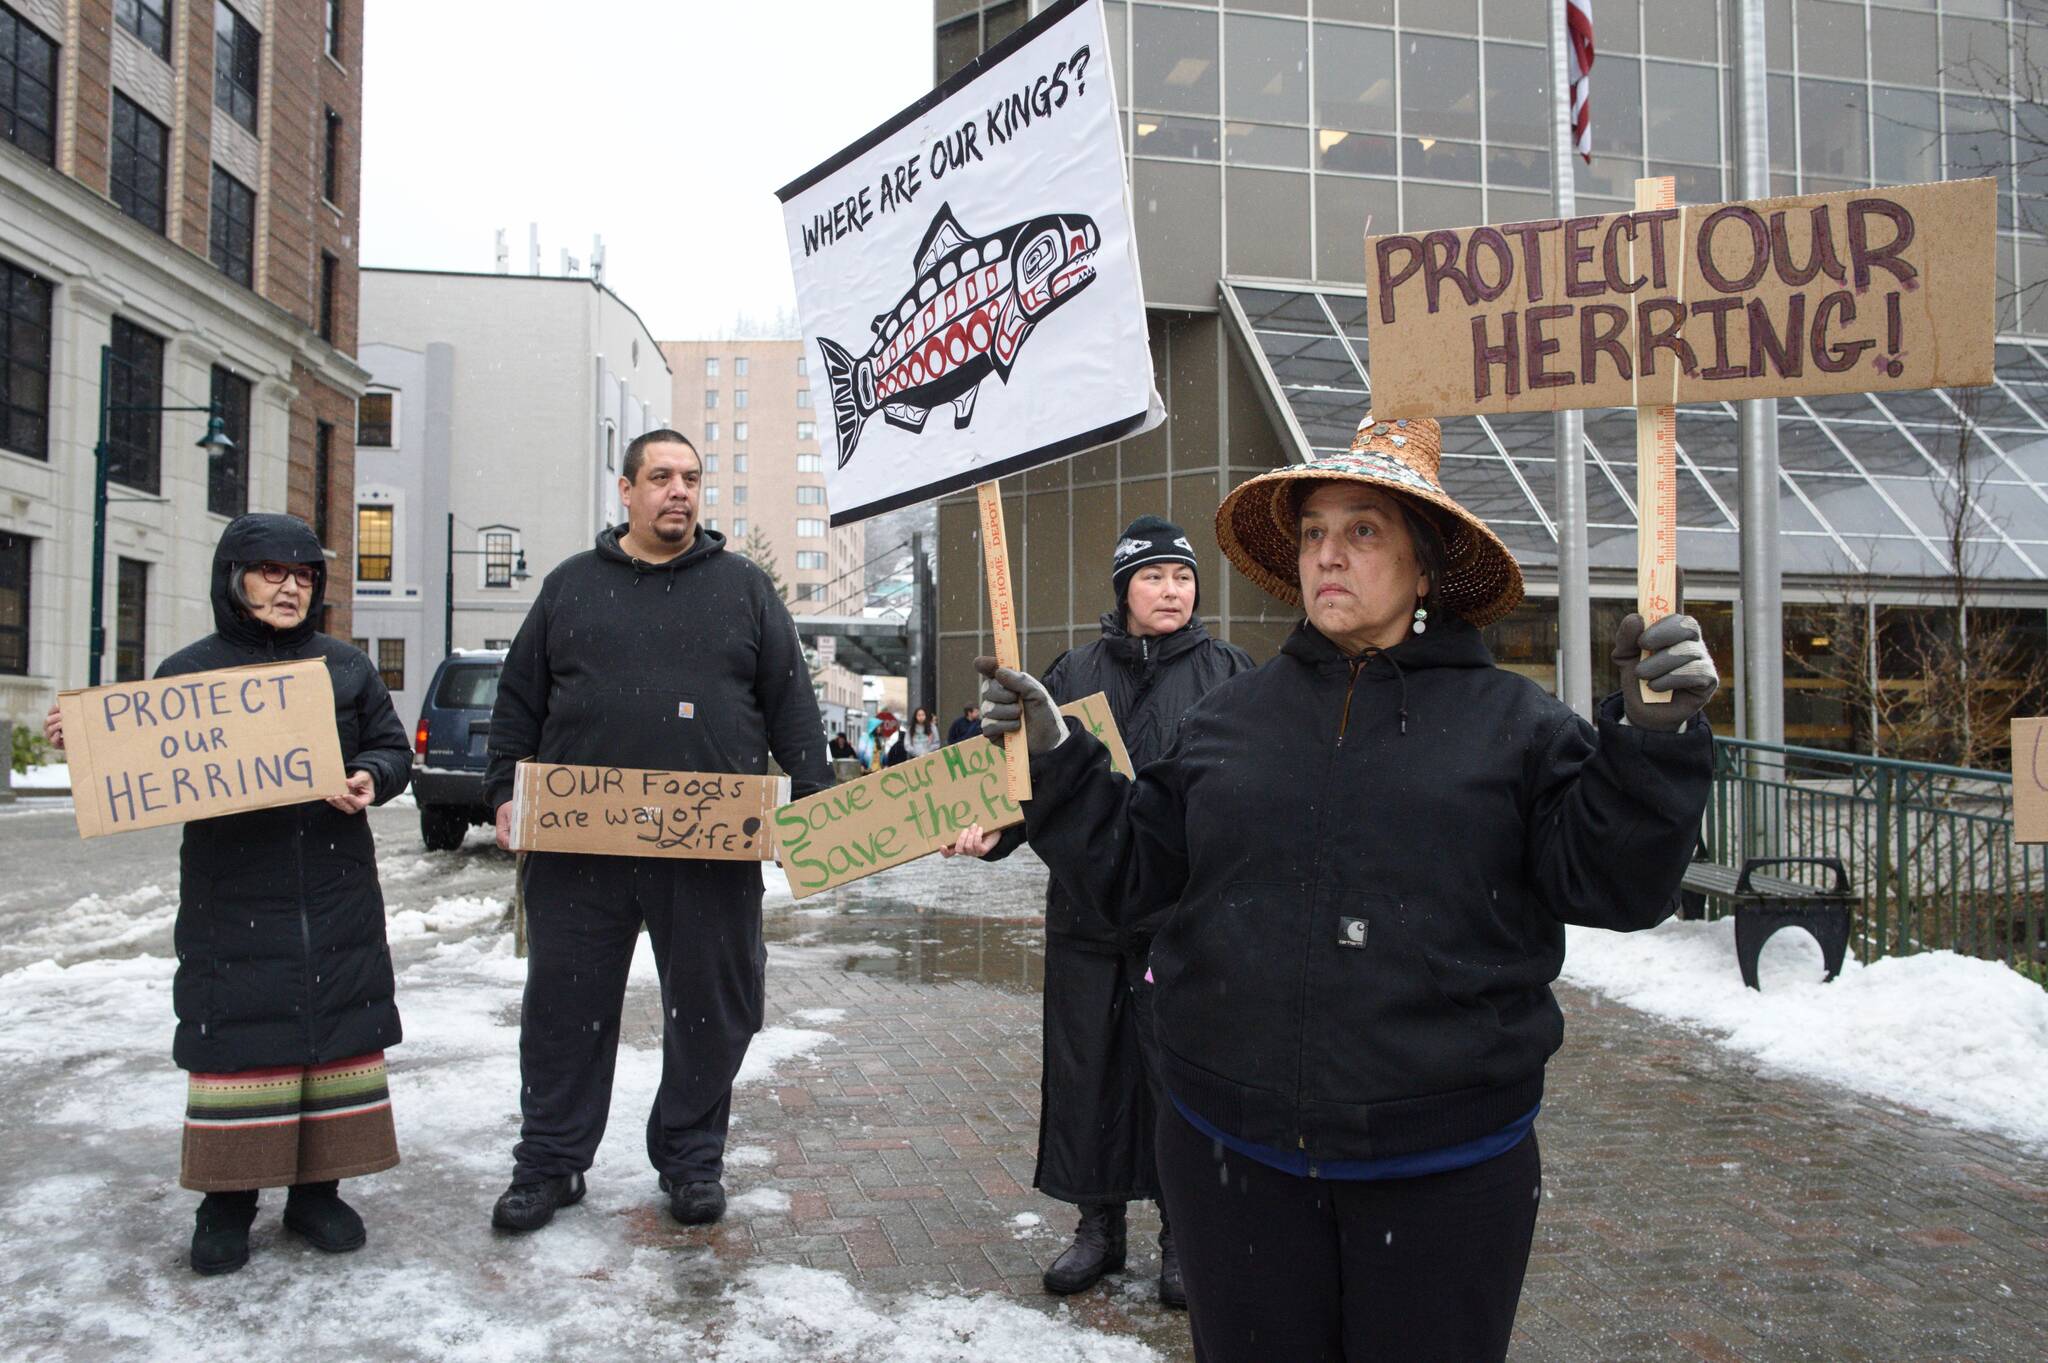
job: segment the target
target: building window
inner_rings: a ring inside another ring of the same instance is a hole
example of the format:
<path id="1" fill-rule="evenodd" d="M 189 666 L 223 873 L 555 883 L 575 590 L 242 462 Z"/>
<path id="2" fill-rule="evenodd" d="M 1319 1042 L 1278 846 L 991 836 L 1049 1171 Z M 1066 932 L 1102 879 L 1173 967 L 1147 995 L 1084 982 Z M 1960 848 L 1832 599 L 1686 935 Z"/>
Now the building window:
<path id="1" fill-rule="evenodd" d="M 0 446 L 37 459 L 48 459 L 48 402 L 52 347 L 52 286 L 32 273 L 0 260 Z M 4 80 L 4 64 L 0 64 L 0 80 Z"/>
<path id="2" fill-rule="evenodd" d="M 796 430 L 797 438 L 801 441 L 814 440 L 816 432 L 815 423 L 810 421 L 798 421 Z"/>
<path id="3" fill-rule="evenodd" d="M 605 467 L 609 471 L 617 471 L 617 431 L 614 423 L 608 420 L 604 424 Z"/>
<path id="4" fill-rule="evenodd" d="M 801 485 L 796 488 L 796 502 L 801 505 L 822 505 L 824 501 L 824 488 L 816 485 Z"/>
<path id="5" fill-rule="evenodd" d="M 325 52 L 339 62 L 342 55 L 343 23 L 342 4 L 344 0 L 326 0 L 325 11 Z"/>
<path id="6" fill-rule="evenodd" d="M 212 169 L 212 195 L 210 237 L 210 259 L 223 273 L 245 286 L 253 286 L 253 263 L 255 228 L 255 193 L 216 165 Z"/>
<path id="7" fill-rule="evenodd" d="M 796 584 L 796 600 L 800 602 L 822 600 L 827 597 L 827 584 L 814 582 Z"/>
<path id="8" fill-rule="evenodd" d="M 512 587 L 516 548 L 513 533 L 503 529 L 489 529 L 481 532 L 485 588 L 508 589 Z"/>
<path id="9" fill-rule="evenodd" d="M 706 443 L 716 443 L 719 437 L 719 427 L 716 421 L 704 423 L 704 437 Z"/>
<path id="10" fill-rule="evenodd" d="M 734 409 L 746 409 L 748 405 L 748 392 L 744 389 L 739 389 L 734 391 Z"/>
<path id="11" fill-rule="evenodd" d="M 334 425 L 319 420 L 316 424 L 312 525 L 316 538 L 324 547 L 327 543 L 330 517 L 330 487 L 332 472 L 332 441 Z"/>
<path id="12" fill-rule="evenodd" d="M 800 550 L 795 553 L 795 565 L 798 570 L 824 570 L 827 566 L 827 555 L 824 551 Z"/>
<path id="13" fill-rule="evenodd" d="M 389 506 L 358 505 L 357 511 L 356 546 L 357 564 L 356 581 L 361 582 L 390 583 L 393 579 L 393 508 Z"/>
<path id="14" fill-rule="evenodd" d="M 748 358 L 744 356 L 735 357 L 735 377 L 744 377 L 748 376 Z M 739 405 L 744 406 L 743 400 Z"/>
<path id="15" fill-rule="evenodd" d="M 330 343 L 335 340 L 334 321 L 339 261 L 334 254 L 322 251 L 321 266 L 319 312 L 319 336 Z"/>
<path id="16" fill-rule="evenodd" d="M 799 473 L 807 473 L 816 474 L 822 472 L 822 456 L 817 453 L 798 453 L 796 457 L 796 468 Z"/>
<path id="17" fill-rule="evenodd" d="M 323 169 L 323 196 L 329 204 L 338 205 L 340 201 L 339 186 L 341 149 L 342 119 L 340 114 L 331 108 L 325 110 L 325 135 Z"/>
<path id="18" fill-rule="evenodd" d="M 112 127 L 110 193 L 115 204 L 131 218 L 161 235 L 165 229 L 165 195 L 168 137 L 168 128 L 117 90 L 112 95 Z"/>
<path id="19" fill-rule="evenodd" d="M 715 485 L 704 487 L 703 492 L 703 501 L 706 506 L 716 506 L 720 503 L 721 489 Z"/>
<path id="20" fill-rule="evenodd" d="M 748 532 L 746 518 L 740 517 L 733 522 L 732 537 L 736 539 L 744 539 Z"/>
<path id="21" fill-rule="evenodd" d="M 396 394 L 389 391 L 371 391 L 365 393 L 358 399 L 356 445 L 360 448 L 395 448 L 395 416 Z"/>
<path id="22" fill-rule="evenodd" d="M 57 67 L 57 44 L 9 9 L 0 4 L 0 131 L 6 139 L 46 164 L 54 165 Z"/>
<path id="23" fill-rule="evenodd" d="M 748 439 L 748 423 L 744 421 L 735 422 L 734 431 L 735 443 L 745 443 Z"/>
<path id="24" fill-rule="evenodd" d="M 807 377 L 808 373 L 808 365 L 807 356 L 800 354 L 797 358 L 796 367 L 796 371 L 799 377 Z"/>
<path id="25" fill-rule="evenodd" d="M 810 389 L 806 388 L 798 390 L 796 397 L 796 406 L 801 409 L 809 409 L 812 405 Z"/>
<path id="26" fill-rule="evenodd" d="M 714 532 L 719 531 L 719 523 L 718 518 L 713 517 L 707 519 L 704 523 L 706 528 Z"/>
<path id="27" fill-rule="evenodd" d="M 720 376 L 720 365 L 718 357 L 713 356 L 705 358 L 705 378 L 716 378 Z"/>
<path id="28" fill-rule="evenodd" d="M 112 319 L 107 424 L 110 480 L 151 494 L 158 492 L 161 442 L 162 373 L 165 344 L 162 339 L 120 317 Z"/>
<path id="29" fill-rule="evenodd" d="M 745 452 L 737 452 L 734 459 L 734 473 L 743 474 L 749 471 L 750 456 Z"/>
<path id="30" fill-rule="evenodd" d="M 705 394 L 705 401 L 704 405 L 706 410 L 716 410 L 719 405 L 719 390 L 707 390 Z"/>
<path id="31" fill-rule="evenodd" d="M 115 23 L 131 32 L 149 49 L 167 61 L 170 56 L 169 28 L 168 15 L 170 0 L 115 0 Z"/>
<path id="32" fill-rule="evenodd" d="M 222 414 L 225 433 L 234 444 L 230 451 L 210 450 L 208 460 L 208 509 L 210 513 L 228 516 L 242 515 L 247 509 L 247 475 L 250 439 L 252 384 L 221 367 L 215 366 L 211 370 L 210 401 Z"/>
<path id="33" fill-rule="evenodd" d="M 224 0 L 216 0 L 214 93 L 216 105 L 253 134 L 256 130 L 257 94 L 260 65 L 260 34 Z"/>
<path id="34" fill-rule="evenodd" d="M 718 473 L 720 466 L 720 456 L 714 453 L 701 455 L 704 473 L 713 474 Z"/>
<path id="35" fill-rule="evenodd" d="M 30 539 L 26 536 L 0 532 L 0 674 L 27 675 L 29 668 L 30 576 Z"/>
<path id="36" fill-rule="evenodd" d="M 405 684 L 405 640 L 380 638 L 377 642 L 377 661 L 380 677 L 388 691 L 403 691 Z"/>
<path id="37" fill-rule="evenodd" d="M 118 559 L 117 574 L 116 629 L 114 682 L 144 680 L 147 675 L 145 658 L 148 564 L 124 557 Z"/>
<path id="38" fill-rule="evenodd" d="M 810 538 L 823 537 L 826 533 L 825 523 L 822 519 L 800 518 L 796 523 L 798 537 Z"/>
<path id="39" fill-rule="evenodd" d="M 748 488 L 744 485 L 735 485 L 733 489 L 733 505 L 745 505 L 748 501 Z"/>

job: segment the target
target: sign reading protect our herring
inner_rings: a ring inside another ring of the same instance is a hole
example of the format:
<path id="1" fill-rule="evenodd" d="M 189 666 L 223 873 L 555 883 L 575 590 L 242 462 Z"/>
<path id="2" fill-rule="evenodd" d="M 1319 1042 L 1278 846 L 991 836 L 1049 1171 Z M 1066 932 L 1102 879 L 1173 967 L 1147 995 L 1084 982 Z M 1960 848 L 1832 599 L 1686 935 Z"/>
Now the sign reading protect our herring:
<path id="1" fill-rule="evenodd" d="M 1979 179 L 1371 237 L 1366 242 L 1373 407 L 1379 417 L 1531 412 L 1988 384 L 1993 381 L 1995 182 Z"/>
<path id="2" fill-rule="evenodd" d="M 775 857 L 771 813 L 789 798 L 788 778 L 732 773 L 694 773 L 522 761 L 515 769 L 510 841 L 513 850 L 698 859 L 768 861 Z"/>
<path id="3" fill-rule="evenodd" d="M 79 834 L 85 838 L 343 795 L 346 785 L 335 719 L 334 694 L 327 665 L 318 659 L 205 672 L 59 693 Z"/>
<path id="4" fill-rule="evenodd" d="M 786 805 L 775 811 L 776 854 L 789 879 L 794 898 L 801 899 L 929 854 L 953 842 L 972 824 L 992 832 L 1023 821 L 1022 808 L 1007 795 L 1003 751 L 985 738 L 976 737 Z M 1128 778 L 1134 773 L 1104 694 L 1099 692 L 1062 707 L 1060 713 L 1077 718 L 1108 748 L 1112 766 Z"/>
<path id="5" fill-rule="evenodd" d="M 1101 0 L 1062 0 L 920 100 L 780 191 L 822 442 L 833 455 L 826 474 L 832 524 L 844 524 L 1055 460 L 1155 425 L 1164 417 L 1154 387 Z"/>

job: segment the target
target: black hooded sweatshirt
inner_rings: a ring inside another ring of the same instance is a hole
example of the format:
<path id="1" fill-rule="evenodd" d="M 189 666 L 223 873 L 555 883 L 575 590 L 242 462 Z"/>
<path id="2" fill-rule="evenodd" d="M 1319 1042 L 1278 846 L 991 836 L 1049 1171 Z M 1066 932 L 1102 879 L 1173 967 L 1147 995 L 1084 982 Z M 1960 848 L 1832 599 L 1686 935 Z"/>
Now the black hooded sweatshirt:
<path id="1" fill-rule="evenodd" d="M 799 798 L 833 784 L 819 710 L 793 621 L 766 574 L 742 556 L 727 552 L 723 535 L 700 526 L 691 549 L 665 564 L 634 559 L 620 545 L 624 524 L 601 531 L 593 549 L 570 557 L 548 574 L 505 659 L 492 719 L 485 797 L 493 809 L 511 798 L 516 766 L 520 760 L 666 770 L 764 774 L 771 752 Z"/>
<path id="2" fill-rule="evenodd" d="M 1135 771 L 1166 754 L 1183 712 L 1230 677 L 1256 667 L 1245 651 L 1211 636 L 1198 617 L 1166 636 L 1134 636 L 1124 627 L 1121 607 L 1101 616 L 1102 637 L 1060 655 L 1040 678 L 1056 701 L 1064 705 L 1099 692 L 1104 694 Z M 1128 923 L 1121 929 L 1107 917 L 1079 906 L 1054 877 L 1048 881 L 1046 927 L 1050 933 L 1101 946 L 1140 951 L 1148 933 L 1145 924 Z M 985 860 L 1001 860 L 1026 840 L 1023 826 L 1006 828 Z"/>
<path id="3" fill-rule="evenodd" d="M 1101 746 L 1076 724 L 1059 747 L 1031 759 L 1035 798 L 1024 805 L 1030 841 L 1080 906 L 1124 922 L 1175 903 L 1150 950 L 1163 1085 L 1177 1100 L 1220 1129 L 1250 1143 L 1306 1153 L 1310 1161 L 1373 1159 L 1444 1148 L 1498 1131 L 1539 1103 L 1545 1062 L 1562 1042 L 1562 1018 L 1549 986 L 1562 967 L 1565 922 L 1625 930 L 1651 927 L 1670 913 L 1711 787 L 1711 737 L 1703 720 L 1673 734 L 1623 726 L 1618 695 L 1604 702 L 1596 728 L 1524 677 L 1496 668 L 1474 628 L 1452 617 L 1390 650 L 1350 658 L 1304 622 L 1270 663 L 1225 682 L 1186 713 L 1171 751 L 1126 783 L 1105 768 Z"/>
<path id="4" fill-rule="evenodd" d="M 174 985 L 174 1061 L 188 1071 L 217 1072 L 327 1063 L 389 1048 L 401 1039 L 372 832 L 364 814 L 347 815 L 317 800 L 187 823 L 181 850 L 181 899 L 174 934 L 179 963 Z M 344 768 L 373 776 L 375 804 L 395 798 L 409 782 L 412 753 L 407 735 L 375 666 L 358 648 L 315 631 L 326 586 L 325 555 L 309 526 L 290 515 L 248 514 L 229 523 L 215 551 L 211 592 L 216 632 L 169 657 L 157 670 L 157 677 L 316 657 L 326 661 L 335 693 L 336 722 Z M 264 561 L 320 566 L 300 624 L 280 631 L 244 615 L 229 595 L 230 576 L 242 566 Z"/>

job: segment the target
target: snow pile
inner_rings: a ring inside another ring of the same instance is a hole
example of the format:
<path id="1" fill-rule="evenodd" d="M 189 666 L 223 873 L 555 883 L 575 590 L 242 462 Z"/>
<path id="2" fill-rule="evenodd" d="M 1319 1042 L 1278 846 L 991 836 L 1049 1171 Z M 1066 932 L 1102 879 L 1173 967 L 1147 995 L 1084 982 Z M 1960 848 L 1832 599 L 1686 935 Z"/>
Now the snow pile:
<path id="1" fill-rule="evenodd" d="M 18 928 L 0 949 L 0 967 L 49 958 L 69 962 L 135 947 L 172 930 L 180 900 L 162 884 L 143 884 L 122 893 L 89 894 L 72 901 L 69 906 Z"/>
<path id="2" fill-rule="evenodd" d="M 764 1082 L 772 1078 L 778 1068 L 797 1058 L 807 1056 L 835 1039 L 830 1033 L 816 1030 L 779 1027 L 769 1027 L 754 1036 L 735 1080 L 736 1088 Z"/>
<path id="3" fill-rule="evenodd" d="M 393 941 L 410 938 L 447 934 L 454 931 L 477 930 L 493 925 L 503 918 L 508 904 L 504 899 L 466 895 L 437 899 L 427 910 L 403 909 L 390 912 L 387 919 L 387 939 Z"/>
<path id="4" fill-rule="evenodd" d="M 1742 985 L 1734 951 L 1732 918 L 1707 922 L 1668 921 L 1652 931 L 1630 934 L 1569 927 L 1564 978 L 1655 1016 L 1714 1030 L 1723 1044 L 1786 1073 L 1835 1083 L 1928 1112 L 1951 1122 L 2048 1147 L 2048 997 L 2047 991 L 2002 965 L 1941 950 L 1860 965 L 1851 958 L 1835 982 L 1823 984 L 1819 949 L 1805 933 L 1790 928 L 1773 936 L 1762 955 L 1759 993 Z"/>
<path id="5" fill-rule="evenodd" d="M 769 1187 L 758 1187 L 730 1198 L 728 1205 L 728 1215 L 747 1217 L 762 1215 L 782 1215 L 789 1213 L 792 1203 L 790 1195 L 785 1191 Z"/>
<path id="6" fill-rule="evenodd" d="M 820 1007 L 797 1011 L 791 1015 L 792 1020 L 803 1023 L 822 1026 L 844 1020 L 847 1014 L 845 1009 L 832 1007 Z"/>
<path id="7" fill-rule="evenodd" d="M 46 790 L 51 791 L 65 791 L 70 789 L 71 777 L 68 765 L 62 762 L 32 765 L 24 772 L 12 773 L 11 786 L 16 791 L 30 792 Z"/>
<path id="8" fill-rule="evenodd" d="M 1034 1363 L 1146 1363 L 1160 1356 L 1140 1341 L 1106 1336 L 1073 1323 L 1065 1314 L 1051 1316 L 1000 1298 L 927 1295 L 902 1299 L 883 1311 L 836 1273 L 784 1265 L 751 1268 L 726 1295 L 729 1321 L 703 1335 L 704 1348 L 693 1356 L 702 1363 L 764 1363 L 800 1359 L 815 1363 L 984 1363 L 988 1360 L 1030 1360 Z"/>

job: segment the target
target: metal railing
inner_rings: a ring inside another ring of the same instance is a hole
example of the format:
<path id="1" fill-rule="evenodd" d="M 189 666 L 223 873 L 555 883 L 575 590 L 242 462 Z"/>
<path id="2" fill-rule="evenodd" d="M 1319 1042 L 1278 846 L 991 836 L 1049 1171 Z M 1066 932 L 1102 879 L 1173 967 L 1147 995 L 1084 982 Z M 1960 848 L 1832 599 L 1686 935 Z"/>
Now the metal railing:
<path id="1" fill-rule="evenodd" d="M 2048 985 L 2048 846 L 2015 843 L 2010 774 L 1723 738 L 1715 739 L 1715 779 L 1703 833 L 1712 859 L 1734 866 L 1750 856 L 1832 856 L 1842 860 L 1859 895 L 1851 947 L 1861 962 L 1939 948 L 2002 962 Z M 1708 900 L 1708 914 L 1715 917 L 1727 906 Z"/>

